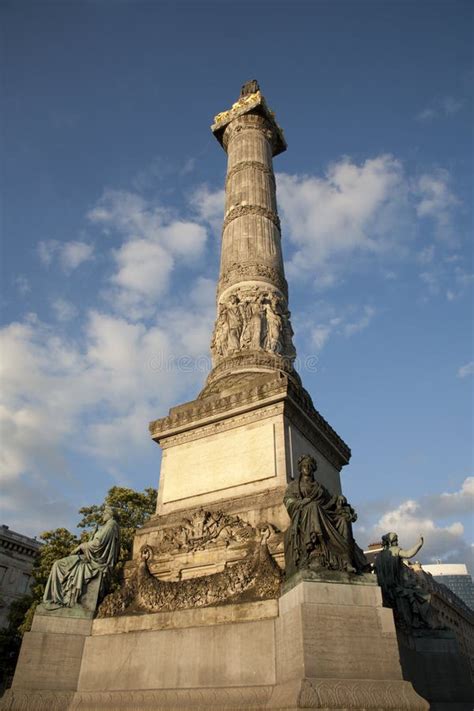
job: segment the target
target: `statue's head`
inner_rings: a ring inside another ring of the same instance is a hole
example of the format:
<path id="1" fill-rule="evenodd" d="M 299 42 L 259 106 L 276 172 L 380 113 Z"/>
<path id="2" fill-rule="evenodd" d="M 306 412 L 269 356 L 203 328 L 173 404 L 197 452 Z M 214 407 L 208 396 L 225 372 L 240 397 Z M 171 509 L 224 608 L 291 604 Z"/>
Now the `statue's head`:
<path id="1" fill-rule="evenodd" d="M 103 515 L 102 517 L 104 522 L 115 518 L 115 512 L 113 508 L 108 505 L 104 507 Z"/>
<path id="2" fill-rule="evenodd" d="M 298 460 L 298 468 L 300 476 L 314 478 L 314 474 L 317 470 L 317 463 L 315 459 L 310 455 L 301 455 Z"/>
<path id="3" fill-rule="evenodd" d="M 398 545 L 398 535 L 394 532 L 390 532 L 382 536 L 382 544 L 383 548 L 387 548 Z"/>

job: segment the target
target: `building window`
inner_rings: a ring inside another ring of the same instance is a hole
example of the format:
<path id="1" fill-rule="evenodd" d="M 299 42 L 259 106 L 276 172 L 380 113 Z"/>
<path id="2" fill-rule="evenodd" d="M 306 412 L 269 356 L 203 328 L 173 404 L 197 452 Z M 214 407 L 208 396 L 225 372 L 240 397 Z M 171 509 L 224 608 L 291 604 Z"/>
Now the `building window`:
<path id="1" fill-rule="evenodd" d="M 30 583 L 31 576 L 28 574 L 23 573 L 22 578 L 22 590 L 20 590 L 24 593 L 28 592 Z"/>

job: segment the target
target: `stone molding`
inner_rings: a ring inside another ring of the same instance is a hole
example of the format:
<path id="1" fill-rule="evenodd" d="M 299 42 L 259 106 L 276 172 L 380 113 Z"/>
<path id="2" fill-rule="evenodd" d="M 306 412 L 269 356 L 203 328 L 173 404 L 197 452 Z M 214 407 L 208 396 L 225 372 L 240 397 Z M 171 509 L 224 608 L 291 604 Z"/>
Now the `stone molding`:
<path id="1" fill-rule="evenodd" d="M 8 689 L 0 701 L 0 707 L 1 711 L 68 711 L 73 708 L 72 704 L 75 692 L 71 691 L 31 690 L 24 690 L 23 689 Z M 74 707 L 79 708 L 79 706 Z"/>
<path id="2" fill-rule="evenodd" d="M 242 130 L 243 125 L 252 125 L 255 129 L 271 133 L 273 156 L 286 150 L 287 146 L 282 130 L 275 120 L 274 114 L 267 105 L 265 100 L 259 90 L 253 94 L 240 98 L 229 110 L 219 113 L 215 118 L 211 130 L 225 150 L 234 131 Z"/>
<path id="3" fill-rule="evenodd" d="M 314 442 L 321 452 L 339 471 L 350 459 L 351 451 L 348 446 L 315 408 L 308 393 L 301 386 L 295 386 L 288 377 L 282 375 L 266 380 L 252 388 L 246 388 L 218 398 L 206 398 L 195 400 L 164 418 L 151 422 L 149 427 L 152 437 L 159 441 L 163 448 L 186 441 L 206 436 L 212 432 L 218 432 L 266 417 L 270 417 L 283 411 L 288 418 L 309 440 Z M 245 412 L 229 417 L 224 415 L 238 407 L 252 408 L 250 412 Z M 211 417 L 215 417 L 218 422 L 204 423 L 200 426 L 197 420 Z M 269 398 L 283 400 L 285 405 L 279 402 L 273 404 L 261 402 Z M 182 432 L 175 431 L 182 428 Z"/>
<path id="4" fill-rule="evenodd" d="M 380 709 L 391 709 L 398 711 L 405 709 L 427 711 L 429 705 L 425 700 L 418 696 L 411 685 L 405 681 L 351 680 L 324 679 L 320 680 L 308 678 L 302 681 L 298 702 L 298 708 L 340 709 L 372 709 L 380 711 Z"/>
<path id="5" fill-rule="evenodd" d="M 274 187 L 276 185 L 273 171 L 268 166 L 261 162 L 257 161 L 241 161 L 232 168 L 227 172 L 226 181 L 226 186 L 233 177 L 239 172 L 246 169 L 257 169 L 269 176 Z"/>
<path id="6" fill-rule="evenodd" d="M 227 418 L 216 423 L 209 424 L 168 437 L 160 443 L 163 450 L 169 447 L 200 439 L 208 436 L 212 434 L 216 434 L 264 419 L 281 413 L 283 410 L 282 404 L 276 404 Z"/>
<path id="7" fill-rule="evenodd" d="M 207 503 L 206 508 L 212 511 L 222 510 L 235 515 L 239 515 L 243 517 L 250 511 L 260 510 L 280 506 L 284 509 L 282 501 L 286 489 L 286 485 L 266 490 L 262 492 L 247 494 L 238 498 L 233 497 L 221 499 L 217 501 Z M 151 517 L 136 533 L 137 537 L 147 536 L 151 533 L 167 527 L 175 526 L 181 523 L 183 516 L 183 510 L 178 510 Z M 201 509 L 202 505 L 194 505 L 186 509 L 187 514 L 191 515 Z M 287 524 L 290 522 L 287 517 Z"/>
<path id="8" fill-rule="evenodd" d="M 224 219 L 222 231 L 224 232 L 227 226 L 235 219 L 248 215 L 254 215 L 264 217 L 273 222 L 280 231 L 280 219 L 276 213 L 264 207 L 256 205 L 242 205 L 231 209 Z"/>
<path id="9" fill-rule="evenodd" d="M 301 681 L 273 686 L 255 686 L 175 689 L 57 692 L 45 690 L 32 691 L 17 689 L 8 690 L 0 703 L 1 711 L 96 711 L 100 710 L 127 711 L 138 708 L 153 711 L 158 708 L 173 711 L 188 709 L 201 710 L 208 709 L 240 711 L 251 709 L 258 711 L 274 708 L 341 710 L 346 709 L 365 709 L 403 711 L 428 711 L 430 705 L 415 692 L 408 681 L 312 679 L 307 677 Z"/>
<path id="10" fill-rule="evenodd" d="M 288 284 L 280 269 L 257 262 L 246 262 L 238 263 L 234 262 L 225 270 L 220 278 L 218 285 L 218 293 L 221 294 L 228 287 L 240 282 L 247 280 L 264 280 L 275 287 L 288 299 Z"/>
<path id="11" fill-rule="evenodd" d="M 265 371 L 271 371 L 276 374 L 283 374 L 293 379 L 300 384 L 300 379 L 293 367 L 293 363 L 294 357 L 288 358 L 264 351 L 243 351 L 228 356 L 215 366 L 208 376 L 204 392 L 211 394 L 211 387 L 217 381 L 231 373 L 241 370 L 255 371 L 256 375 L 263 375 Z"/>
<path id="12" fill-rule="evenodd" d="M 261 134 L 272 144 L 272 148 L 275 148 L 275 144 L 277 137 L 276 124 L 265 117 L 256 113 L 247 113 L 235 118 L 225 127 L 222 139 L 222 144 L 227 153 L 227 151 L 230 143 L 236 135 L 246 131 L 252 130 L 257 131 Z"/>

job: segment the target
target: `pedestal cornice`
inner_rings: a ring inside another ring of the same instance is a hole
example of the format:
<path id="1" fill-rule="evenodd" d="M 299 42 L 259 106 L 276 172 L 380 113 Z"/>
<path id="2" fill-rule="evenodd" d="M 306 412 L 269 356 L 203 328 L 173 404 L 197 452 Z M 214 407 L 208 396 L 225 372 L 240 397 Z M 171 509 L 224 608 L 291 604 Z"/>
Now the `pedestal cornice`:
<path id="1" fill-rule="evenodd" d="M 162 446 L 197 439 L 208 434 L 209 429 L 215 432 L 240 425 L 244 421 L 249 421 L 249 417 L 257 420 L 264 415 L 264 409 L 278 407 L 302 432 L 315 442 L 323 455 L 339 470 L 348 463 L 351 455 L 350 449 L 347 445 L 314 407 L 309 394 L 283 374 L 273 374 L 269 377 L 257 373 L 255 386 L 192 401 L 176 408 L 171 408 L 168 416 L 151 422 L 149 427 L 152 438 Z"/>

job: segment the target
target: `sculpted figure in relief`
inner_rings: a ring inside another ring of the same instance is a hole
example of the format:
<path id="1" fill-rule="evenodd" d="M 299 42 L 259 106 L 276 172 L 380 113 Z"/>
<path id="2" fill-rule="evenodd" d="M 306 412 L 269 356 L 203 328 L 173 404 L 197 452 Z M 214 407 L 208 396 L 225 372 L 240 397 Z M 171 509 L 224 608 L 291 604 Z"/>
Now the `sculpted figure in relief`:
<path id="1" fill-rule="evenodd" d="M 272 295 L 267 303 L 265 307 L 267 327 L 265 348 L 275 353 L 281 353 L 283 349 L 282 338 L 282 333 L 283 327 L 282 318 L 279 312 L 279 307 L 278 300 L 275 295 Z"/>
<path id="2" fill-rule="evenodd" d="M 219 305 L 219 309 L 211 344 L 211 351 L 216 355 L 222 357 L 227 353 L 229 330 L 225 307 L 223 305 Z"/>
<path id="3" fill-rule="evenodd" d="M 289 357 L 295 357 L 295 351 L 292 341 L 293 332 L 290 322 L 290 313 L 287 309 L 284 300 L 274 293 L 254 288 L 232 294 L 226 302 L 220 304 L 213 337 L 211 345 L 211 349 L 215 357 L 220 358 L 240 350 L 258 351 L 263 349 L 267 351 Z"/>
<path id="4" fill-rule="evenodd" d="M 242 331 L 244 323 L 239 299 L 234 293 L 230 298 L 226 308 L 227 324 L 228 333 L 227 348 L 228 352 L 231 352 L 239 350 Z"/>

